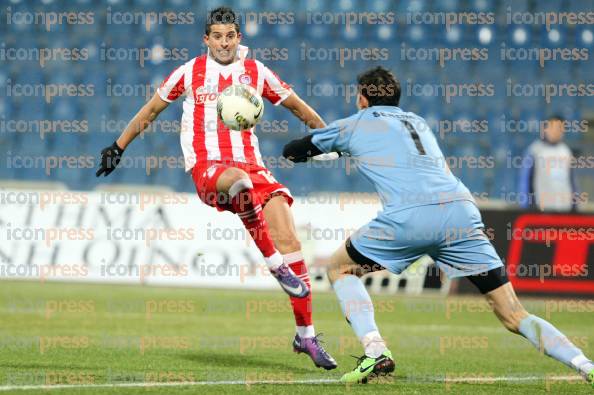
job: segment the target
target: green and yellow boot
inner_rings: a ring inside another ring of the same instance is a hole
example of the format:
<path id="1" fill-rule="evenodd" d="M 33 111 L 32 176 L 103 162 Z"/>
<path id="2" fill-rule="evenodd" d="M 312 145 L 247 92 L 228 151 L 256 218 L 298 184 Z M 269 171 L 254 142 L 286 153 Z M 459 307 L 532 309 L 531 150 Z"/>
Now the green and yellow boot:
<path id="1" fill-rule="evenodd" d="M 372 358 L 364 355 L 358 359 L 356 368 L 352 371 L 343 375 L 340 381 L 343 383 L 367 383 L 369 379 L 379 376 L 387 376 L 395 370 L 395 363 L 392 357 L 392 353 L 388 350 L 385 350 L 383 354 L 376 358 Z"/>

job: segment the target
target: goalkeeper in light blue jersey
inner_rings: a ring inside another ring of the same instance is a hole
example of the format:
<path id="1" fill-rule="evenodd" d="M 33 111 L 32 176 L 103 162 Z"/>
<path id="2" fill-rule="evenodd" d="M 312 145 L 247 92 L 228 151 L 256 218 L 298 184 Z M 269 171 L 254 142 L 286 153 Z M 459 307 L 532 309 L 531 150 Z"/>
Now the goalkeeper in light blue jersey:
<path id="1" fill-rule="evenodd" d="M 398 275 L 423 255 L 429 255 L 450 278 L 465 276 L 484 294 L 499 319 L 508 330 L 521 335 L 545 353 L 579 372 L 587 381 L 594 382 L 594 364 L 558 330 L 548 322 L 527 312 L 520 303 L 507 276 L 503 263 L 485 234 L 481 216 L 469 190 L 450 171 L 433 133 L 424 118 L 399 108 L 400 84 L 390 71 L 378 66 L 358 76 L 357 113 L 333 123 L 285 146 L 283 156 L 295 162 L 305 162 L 308 158 L 324 153 L 339 152 L 352 158 L 361 174 L 373 184 L 382 201 L 383 209 L 376 218 L 360 229 L 335 252 L 330 261 L 328 274 L 345 316 L 363 345 L 365 353 L 358 361 L 355 369 L 342 377 L 343 382 L 366 382 L 370 377 L 389 374 L 395 369 L 394 360 L 379 332 L 374 319 L 373 305 L 360 277 L 368 272 L 386 269 Z"/>

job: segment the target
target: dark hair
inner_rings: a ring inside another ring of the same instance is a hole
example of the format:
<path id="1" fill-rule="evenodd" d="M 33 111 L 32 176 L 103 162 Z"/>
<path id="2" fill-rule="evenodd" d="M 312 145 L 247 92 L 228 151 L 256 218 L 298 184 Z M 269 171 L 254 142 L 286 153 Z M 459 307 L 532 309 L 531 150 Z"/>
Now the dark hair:
<path id="1" fill-rule="evenodd" d="M 231 8 L 222 6 L 212 10 L 208 13 L 206 22 L 205 27 L 205 34 L 209 36 L 212 24 L 234 24 L 236 32 L 239 33 L 240 28 L 239 23 L 239 19 L 236 14 Z"/>
<path id="2" fill-rule="evenodd" d="M 552 114 L 554 115 L 550 115 L 547 119 L 549 122 L 553 121 L 557 121 L 564 122 L 565 120 L 561 115 L 557 114 Z"/>
<path id="3" fill-rule="evenodd" d="M 398 106 L 400 101 L 401 91 L 400 83 L 393 73 L 386 69 L 380 66 L 377 66 L 358 75 L 357 80 L 359 92 L 368 100 L 370 106 L 379 105 Z"/>

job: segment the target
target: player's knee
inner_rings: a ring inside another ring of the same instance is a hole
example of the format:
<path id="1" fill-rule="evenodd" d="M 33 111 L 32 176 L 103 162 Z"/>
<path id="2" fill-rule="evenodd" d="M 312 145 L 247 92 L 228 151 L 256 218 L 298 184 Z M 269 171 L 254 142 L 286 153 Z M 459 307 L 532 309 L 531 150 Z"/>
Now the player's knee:
<path id="1" fill-rule="evenodd" d="M 217 180 L 216 187 L 219 192 L 227 193 L 233 184 L 238 181 L 244 179 L 249 179 L 249 175 L 244 171 L 238 168 L 228 168 L 221 174 Z"/>
<path id="2" fill-rule="evenodd" d="M 341 275 L 339 271 L 339 268 L 334 264 L 330 264 L 327 268 L 327 277 L 330 283 L 334 284 L 335 281 L 339 279 Z"/>
<path id="3" fill-rule="evenodd" d="M 345 264 L 335 260 L 331 260 L 331 263 L 327 267 L 327 277 L 331 284 L 343 277 L 347 275 L 354 275 L 360 278 L 362 274 L 358 271 L 354 269 L 352 265 Z"/>

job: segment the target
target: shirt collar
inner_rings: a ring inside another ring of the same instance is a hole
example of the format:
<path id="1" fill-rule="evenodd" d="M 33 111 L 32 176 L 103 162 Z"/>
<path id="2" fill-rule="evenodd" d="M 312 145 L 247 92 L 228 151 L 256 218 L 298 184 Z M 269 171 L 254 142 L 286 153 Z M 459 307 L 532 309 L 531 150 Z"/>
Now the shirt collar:
<path id="1" fill-rule="evenodd" d="M 237 60 L 227 65 L 220 65 L 223 67 L 227 67 L 239 63 L 243 66 L 244 61 L 247 57 L 249 51 L 249 47 L 241 45 L 238 45 L 237 51 L 236 52 Z M 212 57 L 210 53 L 210 50 L 207 46 L 207 58 L 211 61 L 216 62 L 216 60 Z"/>

